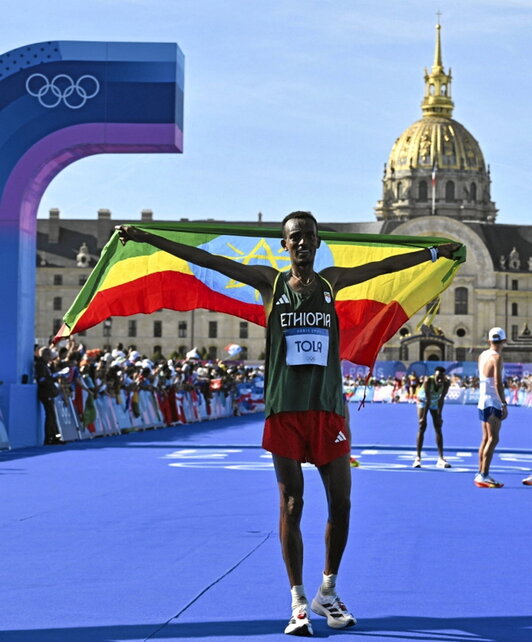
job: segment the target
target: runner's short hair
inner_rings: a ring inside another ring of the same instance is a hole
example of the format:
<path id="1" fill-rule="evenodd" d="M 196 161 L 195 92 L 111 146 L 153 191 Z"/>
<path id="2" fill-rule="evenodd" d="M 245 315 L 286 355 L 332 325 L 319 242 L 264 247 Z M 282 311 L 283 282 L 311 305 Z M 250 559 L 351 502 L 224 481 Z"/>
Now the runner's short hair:
<path id="1" fill-rule="evenodd" d="M 288 221 L 292 219 L 309 219 L 313 221 L 317 232 L 318 232 L 318 224 L 316 219 L 312 213 L 308 211 L 294 211 L 285 216 L 281 224 L 281 231 L 283 239 L 285 235 L 285 226 Z"/>
<path id="2" fill-rule="evenodd" d="M 439 372 L 441 372 L 443 375 L 446 371 L 446 368 L 442 366 L 437 366 L 434 371 L 434 373 Z"/>

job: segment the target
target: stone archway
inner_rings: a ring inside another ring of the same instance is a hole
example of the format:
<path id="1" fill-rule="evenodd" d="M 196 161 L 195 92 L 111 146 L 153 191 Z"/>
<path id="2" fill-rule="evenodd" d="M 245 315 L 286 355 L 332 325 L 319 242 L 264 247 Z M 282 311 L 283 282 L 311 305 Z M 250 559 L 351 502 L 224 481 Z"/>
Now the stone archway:
<path id="1" fill-rule="evenodd" d="M 31 383 L 33 364 L 36 231 L 37 209 L 43 193 L 53 178 L 64 168 L 80 158 L 101 153 L 182 153 L 184 69 L 184 59 L 178 45 L 169 43 L 129 43 L 58 41 L 27 45 L 0 56 L 0 230 L 0 292 L 3 304 L 0 310 L 0 355 L 0 407 L 7 425 L 11 445 L 16 447 L 37 444 L 37 399 L 35 387 Z"/>

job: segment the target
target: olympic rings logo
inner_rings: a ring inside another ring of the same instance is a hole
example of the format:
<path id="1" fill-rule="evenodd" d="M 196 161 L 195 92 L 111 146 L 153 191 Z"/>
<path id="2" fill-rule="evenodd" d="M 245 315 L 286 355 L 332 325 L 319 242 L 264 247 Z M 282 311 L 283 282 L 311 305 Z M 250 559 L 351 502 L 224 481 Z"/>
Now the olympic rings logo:
<path id="1" fill-rule="evenodd" d="M 63 102 L 65 106 L 71 109 L 79 109 L 83 107 L 89 99 L 94 98 L 98 93 L 100 89 L 100 83 L 93 75 L 83 75 L 75 82 L 68 74 L 58 74 L 50 81 L 44 74 L 36 73 L 28 77 L 26 81 L 26 89 L 29 95 L 37 98 L 42 107 L 51 109 Z"/>

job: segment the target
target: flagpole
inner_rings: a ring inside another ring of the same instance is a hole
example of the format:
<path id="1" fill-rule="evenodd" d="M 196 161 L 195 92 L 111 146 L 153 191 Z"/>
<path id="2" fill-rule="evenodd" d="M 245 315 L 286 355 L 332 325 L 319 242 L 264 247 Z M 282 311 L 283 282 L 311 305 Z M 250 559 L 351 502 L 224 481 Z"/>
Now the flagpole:
<path id="1" fill-rule="evenodd" d="M 436 164 L 433 165 L 432 174 L 432 182 L 431 180 L 432 186 L 432 215 L 435 215 L 436 190 L 436 174 L 437 168 Z"/>

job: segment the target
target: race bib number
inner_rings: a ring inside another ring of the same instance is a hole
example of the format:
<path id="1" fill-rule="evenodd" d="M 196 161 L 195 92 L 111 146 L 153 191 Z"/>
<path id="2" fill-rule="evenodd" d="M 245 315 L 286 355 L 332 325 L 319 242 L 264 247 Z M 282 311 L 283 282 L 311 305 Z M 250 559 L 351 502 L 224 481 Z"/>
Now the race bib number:
<path id="1" fill-rule="evenodd" d="M 328 360 L 329 338 L 329 333 L 328 329 L 308 327 L 284 330 L 287 351 L 286 356 L 286 364 L 291 366 L 298 365 L 311 365 L 326 366 Z"/>

